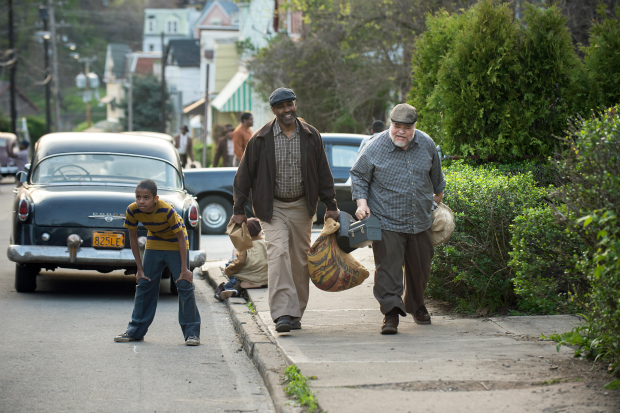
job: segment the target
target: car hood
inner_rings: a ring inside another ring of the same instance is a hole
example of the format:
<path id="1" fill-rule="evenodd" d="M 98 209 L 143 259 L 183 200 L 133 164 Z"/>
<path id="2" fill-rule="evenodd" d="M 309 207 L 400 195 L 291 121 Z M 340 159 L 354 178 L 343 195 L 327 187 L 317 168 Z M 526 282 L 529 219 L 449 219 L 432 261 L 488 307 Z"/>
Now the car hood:
<path id="1" fill-rule="evenodd" d="M 66 226 L 87 227 L 122 228 L 127 207 L 135 200 L 135 189 L 131 187 L 113 187 L 77 186 L 75 187 L 43 187 L 34 189 L 29 193 L 34 205 L 34 223 L 39 226 Z M 185 198 L 185 193 L 178 191 L 160 191 L 158 194 L 161 199 L 174 205 L 175 209 L 182 215 Z"/>

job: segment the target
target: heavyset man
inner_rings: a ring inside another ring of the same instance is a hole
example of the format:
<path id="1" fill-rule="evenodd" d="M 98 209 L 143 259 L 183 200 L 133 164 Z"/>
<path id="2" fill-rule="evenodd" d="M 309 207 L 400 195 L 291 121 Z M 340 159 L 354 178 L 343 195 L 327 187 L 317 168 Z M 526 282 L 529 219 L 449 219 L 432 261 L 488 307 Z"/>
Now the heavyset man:
<path id="1" fill-rule="evenodd" d="M 245 209 L 251 193 L 254 214 L 259 219 L 266 239 L 268 259 L 268 284 L 270 311 L 278 333 L 301 328 L 301 320 L 308 301 L 309 289 L 309 276 L 307 260 L 307 252 L 310 247 L 312 223 L 319 199 L 326 205 L 325 219 L 330 218 L 338 220 L 339 212 L 335 198 L 334 182 L 320 134 L 315 128 L 296 118 L 296 97 L 292 90 L 280 87 L 272 93 L 269 99 L 275 119 L 259 129 L 249 141 L 242 158 L 233 183 L 234 196 L 233 219 L 238 225 L 246 220 Z"/>
<path id="2" fill-rule="evenodd" d="M 352 195 L 357 204 L 356 218 L 362 219 L 373 213 L 381 222 L 381 241 L 373 243 L 374 258 L 376 267 L 374 293 L 384 317 L 381 334 L 396 334 L 400 315 L 412 314 L 417 324 L 431 324 L 431 318 L 424 304 L 424 293 L 429 277 L 434 250 L 430 235 L 432 202 L 440 203 L 446 183 L 443 177 L 440 161 L 434 141 L 425 133 L 416 129 L 417 113 L 413 105 L 399 104 L 394 107 L 390 115 L 391 125 L 389 129 L 369 140 L 350 172 L 352 180 Z M 405 275 L 403 284 L 403 261 L 405 268 Z"/>

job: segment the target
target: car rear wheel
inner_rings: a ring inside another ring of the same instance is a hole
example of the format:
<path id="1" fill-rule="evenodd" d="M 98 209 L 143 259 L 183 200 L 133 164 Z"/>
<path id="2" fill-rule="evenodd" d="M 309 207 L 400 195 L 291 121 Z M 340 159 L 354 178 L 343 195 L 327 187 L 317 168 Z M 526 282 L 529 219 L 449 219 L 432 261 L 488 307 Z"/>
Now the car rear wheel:
<path id="1" fill-rule="evenodd" d="M 173 277 L 171 271 L 166 266 L 162 274 L 162 278 L 164 279 L 169 278 L 170 282 L 170 292 L 174 295 L 178 295 L 177 285 L 176 284 Z"/>
<path id="2" fill-rule="evenodd" d="M 21 265 L 16 263 L 15 278 L 15 288 L 17 292 L 31 292 L 35 291 L 36 287 L 36 277 L 40 270 L 37 266 L 27 264 Z"/>
<path id="3" fill-rule="evenodd" d="M 203 198 L 199 201 L 199 205 L 201 213 L 201 217 L 202 233 L 207 234 L 223 234 L 232 215 L 232 204 L 226 199 L 220 196 L 215 195 L 211 195 Z"/>

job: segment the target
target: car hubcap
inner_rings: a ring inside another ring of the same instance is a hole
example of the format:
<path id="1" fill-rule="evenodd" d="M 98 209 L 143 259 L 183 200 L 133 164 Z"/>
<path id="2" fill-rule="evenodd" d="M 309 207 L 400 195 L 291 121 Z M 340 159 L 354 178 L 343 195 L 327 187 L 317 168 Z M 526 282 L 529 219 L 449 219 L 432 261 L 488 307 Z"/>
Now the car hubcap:
<path id="1" fill-rule="evenodd" d="M 222 205 L 218 204 L 208 204 L 203 210 L 202 214 L 202 218 L 208 227 L 213 228 L 217 228 L 224 224 L 227 218 L 225 209 Z"/>

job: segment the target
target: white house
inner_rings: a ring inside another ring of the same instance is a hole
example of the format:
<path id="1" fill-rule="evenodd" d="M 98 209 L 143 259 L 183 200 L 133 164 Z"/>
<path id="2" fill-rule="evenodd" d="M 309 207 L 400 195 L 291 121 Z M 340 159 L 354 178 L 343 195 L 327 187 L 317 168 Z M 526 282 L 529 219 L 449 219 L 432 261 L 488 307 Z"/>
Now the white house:
<path id="1" fill-rule="evenodd" d="M 147 8 L 145 11 L 143 35 L 143 51 L 162 51 L 162 47 L 161 34 L 164 33 L 164 44 L 167 45 L 170 39 L 190 39 L 194 38 L 193 28 L 200 14 L 195 8 L 173 9 L 157 9 Z"/>

